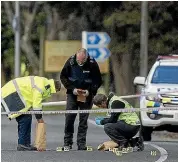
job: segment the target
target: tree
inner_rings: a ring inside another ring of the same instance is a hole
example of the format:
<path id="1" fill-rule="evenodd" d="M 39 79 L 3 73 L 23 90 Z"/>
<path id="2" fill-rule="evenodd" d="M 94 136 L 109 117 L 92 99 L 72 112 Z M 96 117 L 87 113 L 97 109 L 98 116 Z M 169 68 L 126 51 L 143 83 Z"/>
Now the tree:
<path id="1" fill-rule="evenodd" d="M 14 49 L 13 38 L 14 40 L 14 35 L 11 27 L 7 21 L 4 8 L 3 6 L 1 9 L 1 42 L 1 62 L 2 60 L 1 69 L 1 82 L 3 86 L 7 80 L 8 81 L 11 80 L 13 72 L 14 56 L 13 58 Z"/>
<path id="2" fill-rule="evenodd" d="M 122 2 L 122 6 L 105 18 L 104 22 L 104 26 L 106 27 L 112 38 L 110 48 L 112 53 L 111 57 L 115 79 L 117 93 L 121 95 L 128 94 L 134 94 L 133 79 L 136 75 L 139 75 L 139 64 L 140 42 L 140 10 L 141 2 Z M 149 69 L 150 69 L 155 60 L 157 56 L 163 54 L 163 55 L 168 54 L 177 49 L 178 41 L 178 17 L 174 15 L 178 15 L 178 7 L 177 2 L 149 2 L 149 31 L 148 43 Z"/>
<path id="3" fill-rule="evenodd" d="M 140 10 L 141 2 L 93 2 L 70 2 L 66 1 L 56 2 L 34 2 L 31 1 L 27 2 L 20 2 L 21 10 L 21 32 L 22 36 L 21 44 L 21 48 L 29 65 L 35 70 L 32 74 L 38 74 L 39 64 L 39 43 L 40 31 L 42 27 L 46 28 L 46 39 L 51 40 L 81 40 L 81 31 L 85 30 L 90 31 L 107 31 L 111 37 L 110 49 L 112 53 L 111 58 L 115 80 L 116 90 L 119 95 L 130 94 L 134 94 L 133 79 L 134 77 L 139 74 L 139 64 L 140 42 Z M 149 58 L 149 69 L 157 56 L 157 55 L 170 53 L 176 50 L 178 45 L 178 16 L 178 2 L 149 2 L 149 46 L 148 50 Z M 14 2 L 9 2 L 2 2 L 3 12 L 2 22 L 6 28 L 3 27 L 2 34 L 3 39 L 2 43 L 4 43 L 3 48 L 8 50 L 13 49 L 13 34 L 11 24 L 14 13 Z M 4 49 L 2 52 L 3 57 L 8 56 Z M 10 51 L 11 55 L 13 54 L 13 50 Z M 9 23 L 7 26 L 7 17 Z M 10 32 L 10 37 L 8 34 Z M 5 65 L 3 61 L 3 66 Z"/>
<path id="4" fill-rule="evenodd" d="M 108 30 L 112 38 L 111 44 L 110 47 L 112 53 L 111 57 L 114 75 L 115 77 L 116 88 L 116 92 L 121 95 L 132 94 L 133 94 L 134 90 L 134 88 L 132 85 L 134 71 L 137 71 L 139 67 L 134 66 L 139 64 L 136 63 L 139 53 L 139 41 L 140 33 L 139 35 L 140 25 L 140 2 L 123 2 L 123 3 L 119 9 L 114 12 L 109 16 L 105 18 L 104 23 L 105 26 Z"/>

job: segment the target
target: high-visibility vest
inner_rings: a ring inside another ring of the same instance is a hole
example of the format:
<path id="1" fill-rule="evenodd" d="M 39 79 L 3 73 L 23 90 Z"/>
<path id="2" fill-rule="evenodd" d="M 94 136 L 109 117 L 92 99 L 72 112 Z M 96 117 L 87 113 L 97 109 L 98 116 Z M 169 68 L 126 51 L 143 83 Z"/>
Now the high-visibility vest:
<path id="1" fill-rule="evenodd" d="M 39 111 L 42 110 L 42 100 L 43 100 L 51 96 L 52 93 L 56 93 L 56 91 L 53 79 L 48 79 L 43 77 L 33 76 L 26 76 L 28 77 L 23 77 L 14 79 L 10 81 L 1 88 L 1 94 L 2 104 L 7 112 L 9 112 L 8 104 L 5 102 L 5 98 L 11 95 L 15 92 L 19 93 L 18 94 L 18 95 L 25 106 L 18 112 L 26 112 L 33 108 L 33 110 Z M 7 116 L 11 119 L 18 117 L 21 114 L 14 114 Z"/>
<path id="2" fill-rule="evenodd" d="M 160 102 L 153 101 L 149 100 L 146 101 L 146 106 L 149 107 L 160 107 Z"/>
<path id="3" fill-rule="evenodd" d="M 118 118 L 118 120 L 120 120 L 124 121 L 128 124 L 133 125 L 140 125 L 140 121 L 138 116 L 135 112 L 129 113 L 125 112 L 121 112 L 121 113 Z M 117 96 L 114 96 L 110 99 L 109 104 L 109 108 L 112 109 L 112 103 L 115 101 L 119 101 L 124 103 L 125 105 L 125 109 L 132 108 L 132 106 L 126 101 L 122 99 Z"/>

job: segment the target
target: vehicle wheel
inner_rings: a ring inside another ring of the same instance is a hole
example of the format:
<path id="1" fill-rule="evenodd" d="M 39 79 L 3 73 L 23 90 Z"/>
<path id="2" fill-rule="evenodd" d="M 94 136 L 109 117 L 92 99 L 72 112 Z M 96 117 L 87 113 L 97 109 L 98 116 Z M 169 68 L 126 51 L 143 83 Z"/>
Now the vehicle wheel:
<path id="1" fill-rule="evenodd" d="M 151 127 L 144 127 L 143 125 L 142 130 L 142 134 L 144 141 L 151 141 L 151 135 L 153 131 L 153 128 Z"/>

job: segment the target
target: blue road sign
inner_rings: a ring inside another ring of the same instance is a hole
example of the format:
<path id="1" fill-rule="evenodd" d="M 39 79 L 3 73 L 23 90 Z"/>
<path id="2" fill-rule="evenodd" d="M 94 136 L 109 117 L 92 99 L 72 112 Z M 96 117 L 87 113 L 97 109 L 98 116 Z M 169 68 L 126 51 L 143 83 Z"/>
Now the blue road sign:
<path id="1" fill-rule="evenodd" d="M 109 49 L 104 47 L 105 48 L 87 48 L 87 50 L 90 56 L 91 56 L 97 60 L 102 61 L 106 60 L 110 55 L 110 53 Z"/>
<path id="2" fill-rule="evenodd" d="M 109 44 L 111 40 L 108 34 L 104 32 L 87 32 L 87 44 L 90 45 L 108 45 Z"/>

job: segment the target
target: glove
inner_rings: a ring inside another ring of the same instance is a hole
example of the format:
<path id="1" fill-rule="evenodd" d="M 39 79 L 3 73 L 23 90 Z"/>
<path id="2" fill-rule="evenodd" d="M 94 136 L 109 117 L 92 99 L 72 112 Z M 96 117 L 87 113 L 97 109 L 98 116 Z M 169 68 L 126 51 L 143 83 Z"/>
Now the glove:
<path id="1" fill-rule="evenodd" d="M 98 120 L 102 120 L 106 117 L 96 117 L 95 120 L 97 119 Z"/>
<path id="2" fill-rule="evenodd" d="M 95 122 L 97 125 L 101 125 L 101 120 L 100 119 L 96 119 Z"/>
<path id="3" fill-rule="evenodd" d="M 78 95 L 78 92 L 76 88 L 73 90 L 73 94 L 75 95 Z"/>
<path id="4" fill-rule="evenodd" d="M 97 117 L 95 118 L 95 122 L 97 125 L 101 125 L 101 121 L 105 118 L 103 117 Z"/>
<path id="5" fill-rule="evenodd" d="M 95 123 L 98 125 L 101 125 L 101 120 L 99 119 L 95 119 Z"/>
<path id="6" fill-rule="evenodd" d="M 79 90 L 75 88 L 73 91 L 74 96 L 75 95 L 79 95 L 78 91 Z"/>
<path id="7" fill-rule="evenodd" d="M 73 94 L 76 95 L 82 95 L 84 92 L 84 90 L 75 88 L 73 91 Z"/>
<path id="8" fill-rule="evenodd" d="M 88 90 L 84 90 L 83 92 L 83 96 L 87 97 L 89 95 L 89 91 Z"/>

